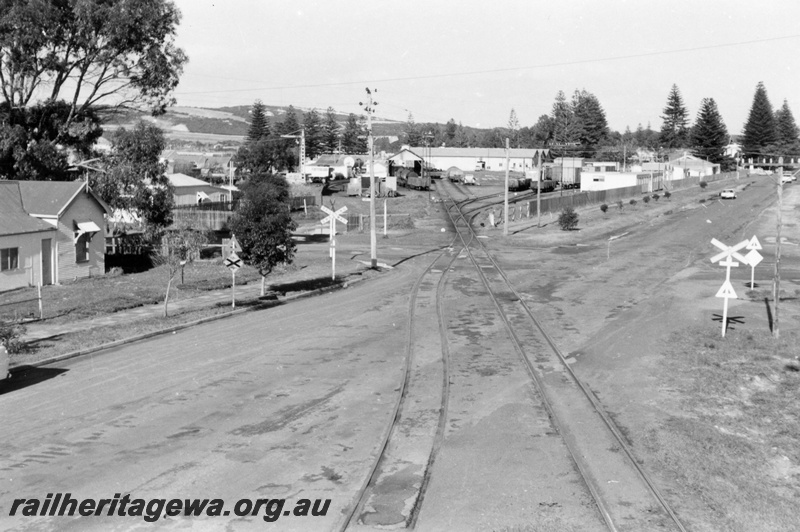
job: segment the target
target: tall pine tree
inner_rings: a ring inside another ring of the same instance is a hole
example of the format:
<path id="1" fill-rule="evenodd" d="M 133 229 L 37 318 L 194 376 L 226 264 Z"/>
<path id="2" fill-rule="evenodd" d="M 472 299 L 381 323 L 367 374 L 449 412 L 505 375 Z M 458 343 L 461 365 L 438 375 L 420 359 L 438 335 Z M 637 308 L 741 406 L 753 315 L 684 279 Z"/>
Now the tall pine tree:
<path id="1" fill-rule="evenodd" d="M 777 142 L 783 156 L 787 156 L 791 155 L 796 156 L 800 153 L 800 141 L 798 137 L 798 128 L 788 104 L 788 102 L 785 98 L 782 107 L 775 112 L 776 127 L 778 140 Z"/>
<path id="2" fill-rule="evenodd" d="M 306 145 L 306 156 L 310 159 L 314 159 L 324 151 L 324 133 L 321 119 L 316 109 L 312 110 L 304 114 L 304 121 L 303 125 Z"/>
<path id="3" fill-rule="evenodd" d="M 253 105 L 250 112 L 251 118 L 250 124 L 246 138 L 249 143 L 268 138 L 270 134 L 269 122 L 266 114 L 265 107 L 261 100 L 256 100 Z"/>
<path id="4" fill-rule="evenodd" d="M 335 111 L 332 107 L 328 107 L 325 115 L 325 119 L 322 127 L 323 131 L 323 141 L 324 151 L 328 153 L 333 153 L 339 151 L 340 127 L 336 118 Z"/>
<path id="5" fill-rule="evenodd" d="M 406 138 L 406 143 L 410 146 L 421 146 L 423 142 L 423 135 L 419 126 L 415 123 L 414 118 L 412 113 L 409 113 L 407 122 L 405 126 L 404 131 Z"/>
<path id="6" fill-rule="evenodd" d="M 667 103 L 663 111 L 662 117 L 663 122 L 660 135 L 660 142 L 664 148 L 679 148 L 686 147 L 689 139 L 688 120 L 688 112 L 684 104 L 679 89 L 674 83 L 668 96 Z"/>
<path id="7" fill-rule="evenodd" d="M 366 133 L 363 129 L 358 119 L 355 114 L 350 113 L 346 122 L 342 136 L 342 152 L 349 154 L 359 154 L 366 153 L 366 139 L 362 138 Z"/>
<path id="8" fill-rule="evenodd" d="M 692 130 L 693 154 L 708 160 L 713 163 L 722 163 L 725 158 L 725 148 L 729 140 L 728 133 L 717 107 L 716 101 L 712 98 L 703 98 L 696 123 Z"/>
<path id="9" fill-rule="evenodd" d="M 605 113 L 599 101 L 595 95 L 585 90 L 579 91 L 576 90 L 573 96 L 573 106 L 574 114 L 578 124 L 578 140 L 582 147 L 584 157 L 591 157 L 595 155 L 597 147 L 608 139 L 609 131 L 606 118 Z"/>
<path id="10" fill-rule="evenodd" d="M 772 106 L 768 98 L 763 82 L 758 82 L 750 112 L 744 128 L 743 143 L 742 149 L 745 157 L 758 157 L 778 142 L 778 135 Z"/>
<path id="11" fill-rule="evenodd" d="M 563 91 L 558 91 L 551 114 L 552 120 L 552 140 L 555 147 L 556 156 L 568 156 L 575 153 L 575 149 L 570 149 L 568 145 L 579 143 L 580 128 L 572 106 L 567 100 Z"/>

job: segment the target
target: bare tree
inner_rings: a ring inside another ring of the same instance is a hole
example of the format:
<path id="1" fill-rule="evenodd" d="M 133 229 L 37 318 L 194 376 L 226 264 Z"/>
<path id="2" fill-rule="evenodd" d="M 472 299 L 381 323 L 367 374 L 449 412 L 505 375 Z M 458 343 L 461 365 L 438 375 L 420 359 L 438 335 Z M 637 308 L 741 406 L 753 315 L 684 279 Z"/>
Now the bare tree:
<path id="1" fill-rule="evenodd" d="M 185 222 L 179 222 L 173 229 L 168 231 L 163 235 L 160 248 L 153 258 L 155 264 L 164 266 L 167 279 L 167 284 L 164 302 L 164 316 L 168 318 L 168 304 L 172 283 L 177 272 L 181 271 L 181 285 L 184 281 L 184 266 L 199 257 L 200 251 L 208 242 L 207 234 L 195 230 Z"/>

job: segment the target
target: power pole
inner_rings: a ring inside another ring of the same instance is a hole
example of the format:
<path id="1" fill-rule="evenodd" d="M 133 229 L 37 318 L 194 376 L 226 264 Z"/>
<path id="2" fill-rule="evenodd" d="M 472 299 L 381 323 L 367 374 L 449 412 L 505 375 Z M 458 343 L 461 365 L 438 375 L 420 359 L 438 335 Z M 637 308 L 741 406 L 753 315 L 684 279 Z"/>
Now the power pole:
<path id="1" fill-rule="evenodd" d="M 509 185 L 509 160 L 510 156 L 509 147 L 509 140 L 507 137 L 505 140 L 506 161 L 505 168 L 505 184 L 504 207 L 504 222 L 503 235 L 506 236 L 508 235 L 508 207 L 509 195 L 508 191 Z"/>
<path id="2" fill-rule="evenodd" d="M 540 150 L 538 153 L 538 178 L 537 201 L 537 227 L 541 227 L 541 211 L 540 207 L 541 197 L 541 192 L 543 167 L 542 162 L 542 153 Z"/>
<path id="3" fill-rule="evenodd" d="M 782 191 L 783 185 L 782 180 L 783 168 L 781 165 L 777 170 L 777 204 L 776 223 L 777 227 L 776 242 L 776 257 L 774 271 L 774 303 L 775 311 L 773 333 L 774 339 L 779 340 L 779 310 L 780 288 L 780 267 L 781 245 L 782 213 Z M 776 342 L 776 354 L 779 349 L 779 343 Z M 781 157 L 778 162 L 782 165 L 784 159 Z"/>
<path id="4" fill-rule="evenodd" d="M 371 268 L 377 269 L 377 244 L 376 223 L 375 200 L 375 185 L 374 166 L 373 147 L 372 122 L 371 118 L 376 106 L 379 102 L 374 102 L 372 96 L 372 91 L 368 88 L 365 89 L 368 96 L 368 103 L 365 109 L 367 114 L 368 126 L 369 173 L 370 181 L 370 231 L 371 253 Z M 364 105 L 361 101 L 359 105 Z M 376 88 L 373 92 L 377 92 Z"/>

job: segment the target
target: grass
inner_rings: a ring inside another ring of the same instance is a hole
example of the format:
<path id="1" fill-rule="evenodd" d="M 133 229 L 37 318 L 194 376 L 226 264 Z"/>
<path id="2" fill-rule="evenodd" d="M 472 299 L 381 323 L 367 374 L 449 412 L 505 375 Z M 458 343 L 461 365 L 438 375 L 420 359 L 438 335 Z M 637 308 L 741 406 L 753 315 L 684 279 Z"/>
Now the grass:
<path id="1" fill-rule="evenodd" d="M 800 372 L 793 370 L 789 361 L 800 355 L 797 332 L 784 333 L 780 343 L 779 356 L 775 357 L 775 343 L 768 331 L 729 330 L 723 339 L 718 328 L 703 327 L 673 335 L 662 373 L 663 383 L 680 402 L 665 426 L 650 430 L 645 439 L 645 445 L 661 472 L 671 478 L 682 504 L 692 506 L 691 515 L 699 517 L 697 523 L 688 523 L 695 529 L 742 531 L 762 530 L 789 531 L 797 529 L 796 502 L 800 497 L 800 418 L 796 396 L 800 387 Z"/>
<path id="2" fill-rule="evenodd" d="M 166 267 L 158 267 L 144 272 L 118 275 L 109 275 L 82 279 L 57 286 L 45 286 L 42 290 L 42 301 L 44 317 L 54 323 L 94 317 L 144 305 L 163 302 L 167 281 Z M 184 274 L 184 283 L 180 284 L 180 272 L 176 275 L 170 295 L 171 301 L 194 297 L 208 291 L 231 287 L 231 272 L 221 264 L 223 259 L 219 259 L 196 261 L 186 266 Z M 0 306 L 0 318 L 13 318 L 16 311 L 21 316 L 38 316 L 38 304 L 30 299 L 36 298 L 36 288 L 29 288 L 0 295 L 0 303 L 28 300 L 25 304 Z M 237 272 L 236 283 L 240 285 L 260 281 L 260 276 L 255 269 L 246 266 Z"/>

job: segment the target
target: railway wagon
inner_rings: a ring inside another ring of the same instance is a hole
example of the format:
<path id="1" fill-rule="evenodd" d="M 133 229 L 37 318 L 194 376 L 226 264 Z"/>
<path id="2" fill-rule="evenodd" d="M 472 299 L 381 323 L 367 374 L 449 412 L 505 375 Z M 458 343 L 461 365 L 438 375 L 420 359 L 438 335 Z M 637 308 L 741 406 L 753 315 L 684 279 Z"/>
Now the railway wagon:
<path id="1" fill-rule="evenodd" d="M 401 186 L 407 188 L 411 188 L 419 190 L 430 190 L 431 180 L 430 176 L 421 176 L 410 170 L 406 169 L 402 169 L 396 173 L 397 182 L 397 186 Z"/>
<path id="2" fill-rule="evenodd" d="M 543 193 L 552 192 L 556 187 L 556 182 L 550 179 L 546 179 L 541 181 L 533 181 L 530 187 L 534 190 L 538 189 L 539 193 Z"/>
<path id="3" fill-rule="evenodd" d="M 447 170 L 447 177 L 451 182 L 456 183 L 462 182 L 464 177 L 464 172 L 457 167 L 453 166 Z"/>
<path id="4" fill-rule="evenodd" d="M 508 184 L 508 191 L 520 191 L 529 189 L 531 186 L 531 179 L 526 177 L 509 177 Z"/>

